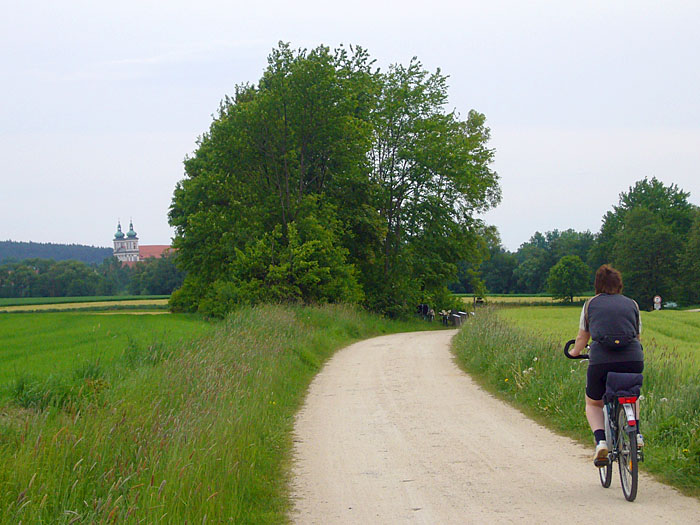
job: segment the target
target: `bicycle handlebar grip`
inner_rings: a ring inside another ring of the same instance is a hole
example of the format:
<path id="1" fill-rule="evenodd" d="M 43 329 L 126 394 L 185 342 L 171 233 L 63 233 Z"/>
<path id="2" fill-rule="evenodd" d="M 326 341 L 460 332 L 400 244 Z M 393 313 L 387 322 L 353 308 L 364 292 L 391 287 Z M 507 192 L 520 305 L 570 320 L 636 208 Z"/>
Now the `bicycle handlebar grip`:
<path id="1" fill-rule="evenodd" d="M 586 354 L 581 354 L 577 356 L 572 356 L 569 352 L 569 348 L 575 344 L 576 340 L 572 339 L 567 342 L 564 348 L 564 353 L 567 358 L 572 359 L 588 359 L 590 355 Z"/>

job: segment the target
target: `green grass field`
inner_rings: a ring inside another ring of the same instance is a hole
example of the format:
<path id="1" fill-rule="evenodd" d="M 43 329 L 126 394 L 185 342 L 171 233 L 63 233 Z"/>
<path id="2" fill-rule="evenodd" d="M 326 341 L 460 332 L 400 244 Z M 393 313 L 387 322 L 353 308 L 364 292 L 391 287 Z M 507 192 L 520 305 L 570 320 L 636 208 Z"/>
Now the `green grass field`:
<path id="1" fill-rule="evenodd" d="M 21 371 L 30 368 L 47 379 L 42 383 L 17 383 L 0 405 L 0 523 L 286 523 L 290 504 L 288 493 L 294 417 L 301 404 L 309 382 L 335 350 L 355 340 L 391 332 L 440 328 L 438 323 L 390 321 L 343 306 L 303 307 L 266 306 L 239 310 L 224 321 L 211 326 L 195 318 L 173 315 L 143 316 L 80 314 L 15 314 L 0 316 L 4 323 L 0 336 L 18 355 L 0 354 L 0 370 L 13 358 Z M 102 368 L 89 365 L 100 352 L 113 360 Z M 119 337 L 129 326 L 139 334 L 136 344 Z M 77 353 L 88 360 L 86 366 L 75 368 Z M 46 331 L 46 337 L 30 335 Z"/>
<path id="2" fill-rule="evenodd" d="M 572 361 L 564 358 L 563 344 L 577 335 L 581 307 L 543 307 L 513 307 L 481 310 L 468 322 L 455 340 L 455 351 L 461 364 L 485 386 L 552 428 L 591 445 L 592 439 L 584 414 L 585 361 Z M 645 363 L 641 426 L 646 441 L 644 469 L 690 494 L 700 497 L 700 312 L 662 311 L 658 312 L 642 312 L 642 340 L 645 351 Z"/>
<path id="3" fill-rule="evenodd" d="M 645 345 L 676 351 L 685 356 L 693 356 L 697 358 L 697 368 L 700 369 L 700 312 L 664 310 L 651 312 L 641 311 L 642 325 L 642 340 Z M 576 337 L 581 311 L 581 307 L 544 308 L 540 307 L 523 307 L 498 310 L 500 316 L 532 332 L 558 340 L 563 343 Z"/>
<path id="4" fill-rule="evenodd" d="M 103 367 L 109 367 L 115 360 L 123 357 L 125 352 L 154 345 L 171 345 L 183 340 L 203 335 L 210 331 L 211 325 L 194 316 L 183 314 L 155 315 L 139 315 L 121 314 L 107 315 L 80 313 L 17 313 L 0 315 L 0 396 L 5 395 L 16 378 L 30 376 L 36 381 L 52 375 L 63 375 L 90 364 L 98 363 Z"/>
<path id="5" fill-rule="evenodd" d="M 547 305 L 561 305 L 563 301 L 554 299 L 551 295 L 543 294 L 488 294 L 483 298 L 486 304 L 497 305 L 515 305 L 519 306 L 526 305 L 538 306 Z M 457 294 L 467 306 L 473 304 L 474 299 L 473 295 Z M 574 302 L 581 303 L 591 295 L 583 295 L 574 297 Z"/>

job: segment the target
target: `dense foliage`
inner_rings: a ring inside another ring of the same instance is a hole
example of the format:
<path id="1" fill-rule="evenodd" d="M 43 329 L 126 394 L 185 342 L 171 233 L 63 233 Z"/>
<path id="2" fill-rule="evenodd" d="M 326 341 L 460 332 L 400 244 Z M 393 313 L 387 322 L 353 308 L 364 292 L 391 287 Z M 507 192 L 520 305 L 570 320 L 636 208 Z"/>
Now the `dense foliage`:
<path id="1" fill-rule="evenodd" d="M 99 264 L 106 258 L 112 256 L 112 248 L 98 247 L 74 244 L 64 244 L 9 241 L 7 241 L 0 241 L 0 263 L 5 262 L 17 262 L 26 259 L 52 259 L 57 261 L 68 260 L 80 261 L 89 264 Z"/>
<path id="2" fill-rule="evenodd" d="M 0 265 L 0 297 L 8 298 L 37 297 L 64 297 L 106 295 L 116 295 L 124 293 L 154 295 L 167 295 L 180 286 L 184 279 L 184 273 L 175 266 L 174 256 L 167 256 L 159 259 L 151 258 L 130 267 L 125 266 L 114 257 L 107 258 L 99 266 L 86 264 L 79 261 L 57 261 L 49 259 L 27 259 L 20 262 L 13 262 Z"/>
<path id="3" fill-rule="evenodd" d="M 664 302 L 671 301 L 681 304 L 700 304 L 700 210 L 688 201 L 689 193 L 683 191 L 674 184 L 667 186 L 655 178 L 637 181 L 627 192 L 620 193 L 619 203 L 603 217 L 601 231 L 597 233 L 553 230 L 544 234 L 537 232 L 513 254 L 501 246 L 497 233 L 490 236 L 489 247 L 490 259 L 481 264 L 480 270 L 487 288 L 491 293 L 529 293 L 552 292 L 551 270 L 566 256 L 577 256 L 587 267 L 586 290 L 592 290 L 595 270 L 602 264 L 609 263 L 623 272 L 624 293 L 638 301 L 642 308 L 650 309 L 654 295 L 661 295 Z M 583 267 L 579 265 L 579 272 L 583 275 Z M 570 299 L 573 294 L 563 294 Z"/>
<path id="4" fill-rule="evenodd" d="M 482 114 L 471 111 L 463 121 L 457 113 L 446 111 L 447 87 L 445 75 L 426 72 L 417 60 L 382 71 L 374 68 L 367 52 L 359 48 L 294 50 L 282 43 L 270 55 L 267 68 L 257 85 L 238 85 L 234 96 L 225 98 L 209 131 L 200 139 L 196 153 L 185 161 L 185 177 L 176 187 L 170 212 L 179 262 L 188 273 L 184 286 L 172 299 L 174 309 L 197 310 L 209 315 L 222 315 L 236 304 L 265 302 L 359 302 L 372 309 L 395 316 L 409 311 L 420 301 L 446 307 L 451 300 L 446 285 L 457 277 L 457 261 L 474 260 L 480 249 L 479 223 L 473 215 L 496 204 L 500 198 L 496 175 L 489 167 L 494 151 L 488 148 L 489 132 Z"/>
<path id="5" fill-rule="evenodd" d="M 563 299 L 569 302 L 573 301 L 575 295 L 581 294 L 586 291 L 589 284 L 590 269 L 577 255 L 565 255 L 549 271 L 547 282 L 547 290 L 555 299 Z"/>

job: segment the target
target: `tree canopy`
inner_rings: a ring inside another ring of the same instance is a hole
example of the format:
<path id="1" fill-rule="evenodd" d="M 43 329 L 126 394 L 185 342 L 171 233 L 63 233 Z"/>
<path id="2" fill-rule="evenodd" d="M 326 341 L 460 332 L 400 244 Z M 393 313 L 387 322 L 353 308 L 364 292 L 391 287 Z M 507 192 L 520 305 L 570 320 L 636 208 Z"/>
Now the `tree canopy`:
<path id="1" fill-rule="evenodd" d="M 268 66 L 257 85 L 237 85 L 234 97 L 225 97 L 208 132 L 203 135 L 193 156 L 185 160 L 185 177 L 175 188 L 170 214 L 179 262 L 188 273 L 185 285 L 172 302 L 178 307 L 221 316 L 237 304 L 270 300 L 312 302 L 359 301 L 372 309 L 395 315 L 411 310 L 419 301 L 444 302 L 448 297 L 446 284 L 456 277 L 458 260 L 469 259 L 478 248 L 480 223 L 474 215 L 495 205 L 500 199 L 497 174 L 490 169 L 494 151 L 488 148 L 489 133 L 484 116 L 472 110 L 464 120 L 455 111 L 447 111 L 447 78 L 438 71 L 430 74 L 415 58 L 407 66 L 396 64 L 381 72 L 362 48 L 294 50 L 282 42 L 268 57 Z"/>
<path id="2" fill-rule="evenodd" d="M 565 255 L 551 268 L 548 274 L 547 285 L 547 290 L 556 299 L 563 299 L 569 302 L 573 302 L 574 296 L 580 294 L 588 289 L 591 285 L 589 267 L 576 255 Z"/>

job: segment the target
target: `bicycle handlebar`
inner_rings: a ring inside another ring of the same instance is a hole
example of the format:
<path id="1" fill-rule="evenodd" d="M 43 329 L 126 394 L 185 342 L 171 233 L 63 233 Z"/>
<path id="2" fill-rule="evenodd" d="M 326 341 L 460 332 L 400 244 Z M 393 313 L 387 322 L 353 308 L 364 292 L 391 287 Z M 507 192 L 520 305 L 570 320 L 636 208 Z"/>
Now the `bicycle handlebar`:
<path id="1" fill-rule="evenodd" d="M 581 354 L 577 356 L 574 356 L 570 355 L 569 350 L 570 347 L 575 344 L 576 340 L 572 339 L 567 342 L 564 348 L 564 353 L 567 358 L 572 359 L 589 359 L 589 355 L 587 354 Z"/>

